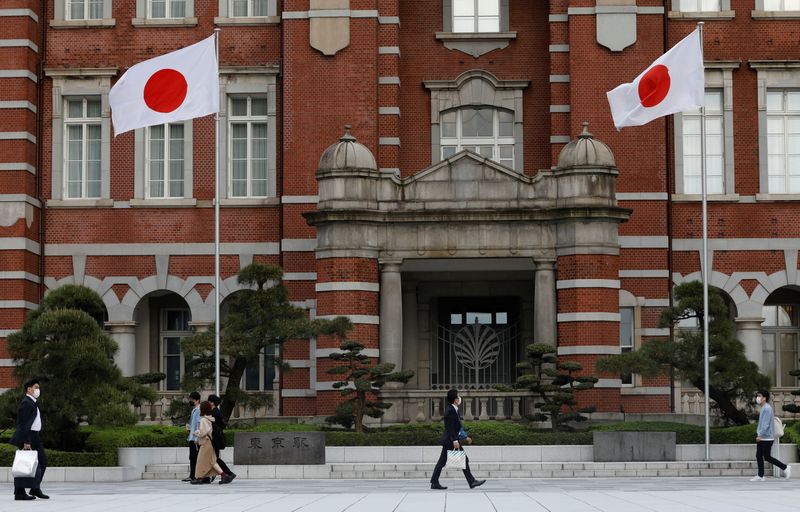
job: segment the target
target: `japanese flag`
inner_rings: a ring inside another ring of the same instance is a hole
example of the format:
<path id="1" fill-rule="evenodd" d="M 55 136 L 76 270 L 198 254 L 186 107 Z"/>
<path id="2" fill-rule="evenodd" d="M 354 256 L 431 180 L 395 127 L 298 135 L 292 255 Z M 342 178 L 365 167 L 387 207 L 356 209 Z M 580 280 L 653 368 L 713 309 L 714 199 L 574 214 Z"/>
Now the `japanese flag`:
<path id="1" fill-rule="evenodd" d="M 607 94 L 615 126 L 618 130 L 623 127 L 643 125 L 657 118 L 674 113 L 697 109 L 704 105 L 704 69 L 701 37 L 699 27 L 658 59 L 632 82 L 618 86 Z"/>
<path id="2" fill-rule="evenodd" d="M 219 89 L 218 66 L 214 36 L 200 42 L 176 51 L 136 64 L 128 70 L 110 90 L 109 99 L 115 136 L 133 129 L 202 117 L 219 111 Z"/>

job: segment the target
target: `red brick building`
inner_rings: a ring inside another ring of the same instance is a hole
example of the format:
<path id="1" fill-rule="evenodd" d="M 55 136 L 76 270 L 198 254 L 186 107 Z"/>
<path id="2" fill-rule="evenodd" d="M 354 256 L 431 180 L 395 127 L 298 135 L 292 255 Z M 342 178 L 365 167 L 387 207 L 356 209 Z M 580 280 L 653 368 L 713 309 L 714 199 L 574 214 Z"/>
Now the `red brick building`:
<path id="1" fill-rule="evenodd" d="M 598 357 L 630 349 L 667 332 L 655 326 L 674 284 L 700 278 L 700 115 L 687 113 L 616 132 L 604 93 L 634 77 L 703 20 L 705 24 L 706 111 L 711 283 L 726 293 L 749 357 L 773 378 L 779 404 L 798 383 L 786 373 L 796 367 L 800 337 L 797 201 L 800 197 L 800 6 L 789 0 L 1 0 L 0 9 L 0 387 L 12 387 L 11 362 L 2 339 L 18 328 L 46 291 L 69 282 L 87 285 L 101 293 L 108 312 L 107 328 L 120 345 L 118 363 L 125 374 L 165 371 L 164 396 L 177 391 L 183 365 L 179 339 L 213 321 L 214 118 L 210 117 L 112 136 L 108 89 L 133 64 L 201 40 L 220 26 L 220 159 L 223 298 L 237 292 L 235 273 L 250 261 L 281 264 L 292 299 L 316 317 L 349 315 L 369 355 L 416 371 L 413 382 L 390 392 L 392 420 L 422 420 L 438 413 L 435 398 L 450 385 L 470 389 L 467 416 L 519 416 L 524 400 L 492 390 L 492 385 L 510 382 L 524 346 L 534 341 L 557 344 L 559 354 L 590 367 Z M 327 371 L 334 340 L 321 338 L 284 347 L 293 371 L 278 375 L 266 363 L 248 369 L 246 388 L 273 392 L 277 407 L 262 414 L 328 415 L 337 398 Z M 603 375 L 591 397 L 601 412 L 702 412 L 697 392 L 666 380 Z"/>

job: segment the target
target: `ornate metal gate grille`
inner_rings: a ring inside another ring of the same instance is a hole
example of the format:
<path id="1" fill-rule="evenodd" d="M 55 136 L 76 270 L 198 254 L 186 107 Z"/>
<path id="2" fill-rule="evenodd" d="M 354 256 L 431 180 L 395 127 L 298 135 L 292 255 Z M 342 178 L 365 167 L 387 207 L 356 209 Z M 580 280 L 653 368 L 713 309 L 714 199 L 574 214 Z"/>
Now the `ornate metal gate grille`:
<path id="1" fill-rule="evenodd" d="M 519 335 L 519 324 L 505 325 L 501 326 L 475 323 L 461 326 L 438 324 L 437 344 L 433 347 L 432 365 L 435 370 L 432 374 L 432 388 L 439 389 L 453 387 L 473 389 L 483 389 L 490 388 L 498 384 L 509 384 L 515 382 Z"/>

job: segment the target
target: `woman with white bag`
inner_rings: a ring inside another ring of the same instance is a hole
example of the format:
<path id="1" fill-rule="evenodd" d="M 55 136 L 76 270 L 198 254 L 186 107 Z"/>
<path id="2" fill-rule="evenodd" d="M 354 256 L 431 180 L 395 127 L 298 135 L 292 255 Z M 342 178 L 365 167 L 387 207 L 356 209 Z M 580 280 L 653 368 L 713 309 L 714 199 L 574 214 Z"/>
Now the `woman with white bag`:
<path id="1" fill-rule="evenodd" d="M 38 400 L 40 393 L 39 379 L 31 379 L 24 383 L 26 394 L 19 406 L 15 431 L 8 443 L 19 447 L 12 469 L 12 474 L 15 474 L 14 483 L 14 490 L 15 500 L 50 499 L 41 490 L 40 485 L 47 466 L 47 460 L 45 450 L 39 436 L 42 429 L 42 417 L 39 409 Z M 31 453 L 35 453 L 36 467 L 32 472 L 33 458 Z M 31 476 L 15 476 L 18 472 L 22 474 L 30 472 Z M 25 491 L 26 487 L 31 490 L 28 495 Z"/>
<path id="2" fill-rule="evenodd" d="M 444 418 L 445 430 L 440 439 L 442 451 L 431 478 L 431 489 L 442 490 L 448 488 L 439 484 L 440 474 L 445 465 L 458 467 L 462 469 L 471 489 L 484 484 L 486 480 L 476 480 L 470 471 L 468 459 L 461 445 L 462 440 L 470 440 L 463 429 L 458 413 L 458 407 L 461 402 L 457 389 L 453 388 L 447 392 L 447 403 Z"/>

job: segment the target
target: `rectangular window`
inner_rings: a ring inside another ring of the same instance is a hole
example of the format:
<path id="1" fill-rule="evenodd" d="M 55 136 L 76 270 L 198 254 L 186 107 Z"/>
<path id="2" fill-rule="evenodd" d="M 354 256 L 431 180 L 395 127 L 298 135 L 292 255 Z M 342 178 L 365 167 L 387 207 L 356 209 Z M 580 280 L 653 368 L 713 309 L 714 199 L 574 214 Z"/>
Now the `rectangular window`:
<path id="1" fill-rule="evenodd" d="M 147 185 L 146 198 L 184 198 L 184 123 L 153 126 L 146 129 L 146 152 Z"/>
<path id="2" fill-rule="evenodd" d="M 103 6 L 104 0 L 66 0 L 66 14 L 68 20 L 78 20 L 103 19 Z"/>
<path id="3" fill-rule="evenodd" d="M 442 159 L 448 158 L 458 152 L 464 150 L 469 150 L 514 170 L 514 113 L 508 110 L 482 107 L 475 108 L 470 107 L 444 112 L 440 117 L 440 124 L 441 136 L 440 142 Z"/>
<path id="4" fill-rule="evenodd" d="M 182 18 L 186 17 L 186 0 L 148 0 L 148 18 L 155 19 Z"/>
<path id="5" fill-rule="evenodd" d="M 723 103 L 721 90 L 707 90 L 705 96 L 705 157 L 708 194 L 723 194 L 725 190 L 724 178 L 725 174 Z M 682 117 L 683 129 L 683 194 L 702 194 L 701 172 L 702 158 L 701 131 L 701 117 L 700 110 L 684 112 Z"/>
<path id="6" fill-rule="evenodd" d="M 267 391 L 273 389 L 276 372 L 274 354 L 275 350 L 273 345 L 264 348 L 264 353 L 260 354 L 258 360 L 253 362 L 246 368 L 244 378 L 244 389 L 247 391 Z"/>
<path id="7" fill-rule="evenodd" d="M 90 97 L 69 98 L 65 100 L 64 136 L 65 160 L 65 192 L 64 197 L 68 199 L 99 198 L 101 194 L 101 101 L 99 96 L 88 96 Z"/>
<path id="8" fill-rule="evenodd" d="M 230 11 L 233 17 L 263 17 L 268 16 L 268 0 L 231 0 Z"/>
<path id="9" fill-rule="evenodd" d="M 721 10 L 720 4 L 720 0 L 680 0 L 680 10 L 684 12 L 712 12 Z"/>
<path id="10" fill-rule="evenodd" d="M 268 189 L 267 176 L 268 115 L 267 98 L 260 96 L 238 96 L 230 98 L 229 119 L 229 197 L 266 197 Z"/>
<path id="11" fill-rule="evenodd" d="M 800 193 L 800 90 L 767 90 L 767 153 L 768 157 L 767 168 L 769 193 L 778 193 L 793 194 Z"/>
<path id="12" fill-rule="evenodd" d="M 769 11 L 800 11 L 800 0 L 764 0 L 764 10 Z"/>
<path id="13" fill-rule="evenodd" d="M 192 334 L 189 329 L 190 313 L 189 309 L 162 309 L 160 330 L 162 350 L 162 371 L 167 375 L 163 385 L 166 391 L 177 391 L 181 389 L 181 381 L 186 370 L 186 366 L 183 354 L 181 350 L 181 339 Z"/>
<path id="14" fill-rule="evenodd" d="M 634 347 L 634 308 L 624 307 L 619 308 L 620 314 L 620 345 L 621 353 L 625 353 L 633 351 Z M 633 374 L 621 375 L 621 382 L 623 386 L 633 386 L 634 383 Z"/>
<path id="15" fill-rule="evenodd" d="M 453 32 L 469 33 L 486 32 L 500 32 L 500 9 L 499 0 L 453 0 Z"/>

